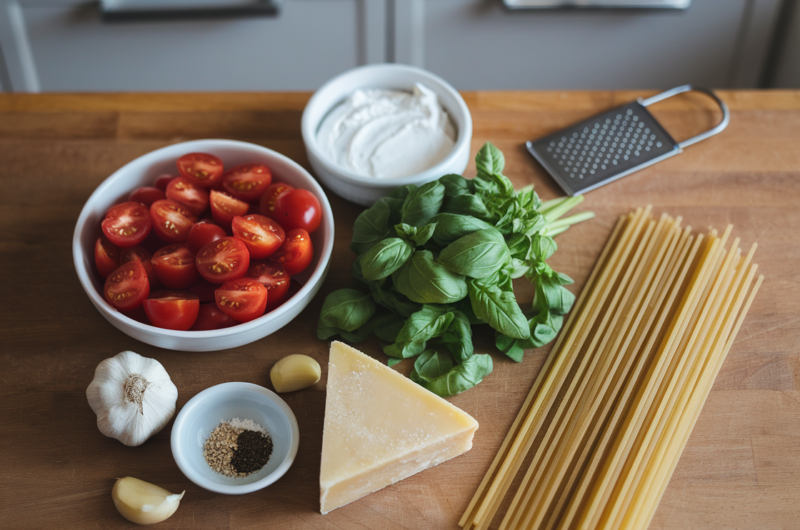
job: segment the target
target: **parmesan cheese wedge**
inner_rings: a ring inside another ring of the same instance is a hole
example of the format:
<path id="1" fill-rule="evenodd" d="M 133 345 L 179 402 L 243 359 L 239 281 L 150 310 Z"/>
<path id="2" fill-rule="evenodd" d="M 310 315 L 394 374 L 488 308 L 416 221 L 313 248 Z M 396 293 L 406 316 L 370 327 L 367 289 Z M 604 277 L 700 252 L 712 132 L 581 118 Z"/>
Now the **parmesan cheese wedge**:
<path id="1" fill-rule="evenodd" d="M 472 447 L 472 438 L 478 427 L 477 421 L 468 414 L 374 359 L 341 342 L 332 342 L 330 351 L 320 477 L 320 506 L 323 514 L 466 452 Z"/>

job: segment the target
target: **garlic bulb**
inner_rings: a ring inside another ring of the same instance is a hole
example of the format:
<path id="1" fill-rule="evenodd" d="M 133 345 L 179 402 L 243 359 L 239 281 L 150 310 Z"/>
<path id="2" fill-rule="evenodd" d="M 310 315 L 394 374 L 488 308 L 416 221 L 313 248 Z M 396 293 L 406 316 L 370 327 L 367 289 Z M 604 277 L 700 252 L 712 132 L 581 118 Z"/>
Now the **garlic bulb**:
<path id="1" fill-rule="evenodd" d="M 166 371 L 158 361 L 143 357 L 131 351 L 124 351 L 113 357 L 102 361 L 96 368 L 95 375 L 86 392 L 89 404 L 97 416 L 97 424 L 100 431 L 106 436 L 117 439 L 127 446 L 138 446 L 145 442 L 148 438 L 162 429 L 174 415 L 178 392 Z"/>

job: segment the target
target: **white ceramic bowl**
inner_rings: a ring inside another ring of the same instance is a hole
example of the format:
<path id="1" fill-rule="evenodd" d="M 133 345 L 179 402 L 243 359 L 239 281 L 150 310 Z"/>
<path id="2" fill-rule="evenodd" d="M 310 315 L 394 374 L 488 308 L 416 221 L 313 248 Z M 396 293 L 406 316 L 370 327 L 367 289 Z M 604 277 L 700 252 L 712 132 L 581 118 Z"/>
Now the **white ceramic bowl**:
<path id="1" fill-rule="evenodd" d="M 306 106 L 302 118 L 302 133 L 309 161 L 317 176 L 334 192 L 344 198 L 358 204 L 369 206 L 399 186 L 407 184 L 422 184 L 450 173 L 462 174 L 469 161 L 472 133 L 472 119 L 467 106 L 460 94 L 449 84 L 438 76 L 419 68 L 400 64 L 380 64 L 360 67 L 347 71 L 331 80 L 316 91 Z M 381 179 L 360 175 L 336 165 L 322 153 L 318 146 L 316 136 L 321 123 L 330 111 L 357 89 L 369 88 L 411 90 L 415 83 L 421 83 L 436 93 L 440 102 L 451 118 L 457 130 L 457 138 L 454 148 L 446 158 L 434 166 L 417 174 L 401 178 Z"/>
<path id="2" fill-rule="evenodd" d="M 225 494 L 243 494 L 259 490 L 275 482 L 287 472 L 296 457 L 299 441 L 299 430 L 295 416 L 286 403 L 274 392 L 252 383 L 230 382 L 211 387 L 196 395 L 186 403 L 175 419 L 171 433 L 171 449 L 176 463 L 187 478 L 204 489 Z M 264 428 L 272 439 L 273 451 L 267 463 L 261 470 L 242 478 L 231 478 L 216 472 L 207 464 L 203 454 L 205 441 L 216 427 L 223 421 L 229 421 L 235 418 L 242 420 L 250 419 Z"/>
<path id="3" fill-rule="evenodd" d="M 319 289 L 327 273 L 334 240 L 334 223 L 330 205 L 321 187 L 305 169 L 285 156 L 264 147 L 244 142 L 228 140 L 197 140 L 168 146 L 146 154 L 125 165 L 105 180 L 88 199 L 78 219 L 73 236 L 73 258 L 78 277 L 85 291 L 96 308 L 111 324 L 131 337 L 151 345 L 169 349 L 187 351 L 213 351 L 236 347 L 256 341 L 282 328 L 304 309 Z M 285 182 L 295 187 L 309 190 L 319 199 L 322 209 L 321 225 L 311 236 L 314 252 L 312 262 L 306 270 L 295 277 L 302 285 L 301 289 L 279 307 L 252 321 L 223 329 L 204 331 L 180 331 L 164 329 L 141 323 L 122 314 L 107 302 L 102 295 L 103 281 L 94 270 L 94 246 L 101 232 L 100 223 L 109 207 L 125 199 L 132 190 L 141 186 L 151 185 L 157 176 L 164 173 L 176 173 L 176 159 L 189 152 L 208 152 L 221 158 L 226 168 L 250 162 L 266 164 L 272 171 L 274 180 Z"/>

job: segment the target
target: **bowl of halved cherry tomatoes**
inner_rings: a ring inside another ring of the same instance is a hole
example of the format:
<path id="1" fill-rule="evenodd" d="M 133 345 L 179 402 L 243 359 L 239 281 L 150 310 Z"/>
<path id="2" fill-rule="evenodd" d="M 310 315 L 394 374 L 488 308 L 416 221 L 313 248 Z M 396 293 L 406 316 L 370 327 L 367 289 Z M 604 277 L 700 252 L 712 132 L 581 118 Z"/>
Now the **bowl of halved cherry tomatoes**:
<path id="1" fill-rule="evenodd" d="M 73 258 L 79 280 L 93 304 L 112 325 L 142 342 L 169 349 L 189 351 L 212 351 L 245 345 L 273 333 L 295 318 L 316 294 L 327 272 L 335 234 L 331 207 L 321 187 L 307 171 L 290 159 L 263 146 L 231 140 L 199 140 L 170 145 L 133 160 L 108 177 L 87 200 L 76 225 L 73 241 Z"/>

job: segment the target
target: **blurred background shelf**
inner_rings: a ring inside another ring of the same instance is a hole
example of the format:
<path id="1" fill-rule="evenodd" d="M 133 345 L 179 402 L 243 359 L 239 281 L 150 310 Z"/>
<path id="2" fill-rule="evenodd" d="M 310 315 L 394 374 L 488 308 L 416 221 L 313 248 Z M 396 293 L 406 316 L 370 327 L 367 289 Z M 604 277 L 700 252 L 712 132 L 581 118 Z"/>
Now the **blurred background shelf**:
<path id="1" fill-rule="evenodd" d="M 604 89 L 657 89 L 687 83 L 719 88 L 757 88 L 767 86 L 800 86 L 798 46 L 795 0 L 692 0 L 687 9 L 592 9 L 508 10 L 501 0 L 282 0 L 273 16 L 254 12 L 240 16 L 104 21 L 100 3 L 77 0 L 0 0 L 0 89 L 9 92 L 174 91 L 262 91 L 313 90 L 338 73 L 355 66 L 383 62 L 400 62 L 420 66 L 439 74 L 461 90 Z"/>

